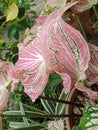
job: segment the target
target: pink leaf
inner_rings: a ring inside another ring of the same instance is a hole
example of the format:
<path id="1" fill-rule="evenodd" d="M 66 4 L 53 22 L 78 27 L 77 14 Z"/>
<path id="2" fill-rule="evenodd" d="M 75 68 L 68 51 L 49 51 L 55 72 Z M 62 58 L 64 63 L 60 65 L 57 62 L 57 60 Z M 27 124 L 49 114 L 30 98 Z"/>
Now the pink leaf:
<path id="1" fill-rule="evenodd" d="M 85 72 L 88 67 L 88 63 L 90 59 L 89 49 L 87 43 L 79 32 L 66 23 L 61 19 L 62 14 L 68 9 L 77 3 L 78 2 L 73 2 L 66 4 L 66 6 L 55 11 L 45 18 L 40 30 L 37 35 L 38 37 L 33 41 L 27 45 L 21 44 L 19 46 L 19 59 L 17 63 L 16 64 L 17 68 L 19 68 L 20 72 L 21 82 L 23 83 L 24 87 L 26 93 L 31 97 L 32 101 L 35 101 L 37 97 L 41 94 L 46 85 L 48 81 L 49 74 L 55 72 L 59 73 L 64 81 L 64 89 L 67 93 L 69 90 L 71 85 L 74 86 L 76 82 L 80 80 L 84 80 L 86 78 L 85 73 Z"/>
<path id="2" fill-rule="evenodd" d="M 62 90 L 66 93 L 68 93 L 70 91 L 71 87 L 71 79 L 69 75 L 65 73 L 58 73 L 61 77 L 63 79 L 63 83 L 64 89 Z"/>
<path id="3" fill-rule="evenodd" d="M 8 101 L 9 95 L 9 91 L 8 93 L 7 89 L 3 88 L 0 88 L 0 114 L 2 112 L 6 105 Z"/>
<path id="4" fill-rule="evenodd" d="M 16 64 L 17 68 L 18 68 L 23 71 L 22 75 L 19 76 L 21 76 L 21 80 L 24 86 L 25 92 L 26 93 L 31 97 L 32 101 L 35 101 L 42 92 L 45 87 L 47 82 L 48 82 L 49 72 L 45 63 L 44 59 L 42 55 L 43 52 L 41 51 L 39 43 L 38 44 L 36 39 L 26 47 L 21 45 L 19 45 L 19 60 Z M 24 51 L 21 50 L 21 46 L 22 48 Z"/>
<path id="5" fill-rule="evenodd" d="M 15 89 L 16 88 L 19 81 L 19 80 L 16 73 L 17 72 L 14 65 L 12 63 L 8 62 L 0 62 L 0 112 L 3 110 L 6 105 L 8 101 L 9 94 L 8 89 L 10 92 L 10 89 Z"/>
<path id="6" fill-rule="evenodd" d="M 42 29 L 38 36 L 39 36 L 39 40 L 41 44 L 41 48 L 44 53 L 44 58 L 46 63 L 48 67 L 51 72 L 55 72 L 54 71 L 62 73 L 66 73 L 71 77 L 72 85 L 73 86 L 74 86 L 77 80 L 84 80 L 86 77 L 85 72 L 88 67 L 88 63 L 90 59 L 89 49 L 87 43 L 83 37 L 80 33 L 80 32 L 73 28 L 65 22 L 60 18 L 64 10 L 64 8 L 63 8 L 56 11 L 49 15 L 42 27 Z M 67 6 L 67 10 L 69 7 L 70 6 Z"/>
<path id="7" fill-rule="evenodd" d="M 79 90 L 83 92 L 85 92 L 89 95 L 88 96 L 91 100 L 95 100 L 98 99 L 98 92 L 94 91 L 89 88 L 87 88 L 87 86 L 82 82 L 77 82 L 75 85 L 75 87 Z"/>
<path id="8" fill-rule="evenodd" d="M 38 17 L 36 23 L 37 21 L 37 25 L 38 27 L 42 26 L 48 16 L 42 16 Z"/>

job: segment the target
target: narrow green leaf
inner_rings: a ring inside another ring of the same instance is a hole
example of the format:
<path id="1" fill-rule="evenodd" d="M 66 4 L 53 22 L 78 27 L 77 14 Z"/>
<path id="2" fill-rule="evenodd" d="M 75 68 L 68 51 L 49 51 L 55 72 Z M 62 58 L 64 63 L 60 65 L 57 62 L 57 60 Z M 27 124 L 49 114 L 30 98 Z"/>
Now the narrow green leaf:
<path id="1" fill-rule="evenodd" d="M 20 102 L 19 105 L 20 105 L 21 115 L 25 115 L 25 111 L 23 107 L 22 102 Z M 29 126 L 28 120 L 24 117 L 23 116 L 23 120 L 26 126 Z"/>
<path id="2" fill-rule="evenodd" d="M 5 111 L 1 114 L 4 116 L 13 116 L 18 115 L 16 116 L 22 117 L 21 112 L 22 111 Z M 25 114 L 30 115 L 32 115 L 32 118 L 34 116 L 35 118 L 37 114 L 37 116 L 40 115 L 38 116 L 44 115 L 48 115 L 48 113 L 41 113 L 34 111 L 25 111 Z M 24 116 L 25 116 L 25 115 L 24 114 Z"/>
<path id="3" fill-rule="evenodd" d="M 52 74 L 51 74 L 49 78 L 49 82 L 50 82 L 52 86 L 57 86 L 60 82 L 61 84 L 62 80 L 60 76 L 56 73 Z"/>
<path id="4" fill-rule="evenodd" d="M 19 111 L 5 111 L 1 114 L 4 115 L 21 115 L 21 112 Z"/>
<path id="5" fill-rule="evenodd" d="M 56 103 L 55 111 L 56 112 L 54 113 L 59 115 L 60 114 L 64 114 L 65 112 L 65 104 L 63 103 Z M 67 94 L 66 94 L 62 91 L 59 97 L 60 100 L 64 100 L 65 101 L 67 97 Z"/>
<path id="6" fill-rule="evenodd" d="M 54 114 L 53 110 L 52 109 L 47 100 L 41 99 L 41 102 L 46 111 L 50 114 Z M 44 95 L 46 94 L 42 93 L 43 96 L 46 96 Z"/>
<path id="7" fill-rule="evenodd" d="M 20 18 L 24 16 L 25 14 L 25 8 L 23 7 L 19 7 L 19 11 L 18 16 Z"/>
<path id="8" fill-rule="evenodd" d="M 35 126 L 31 125 L 33 126 L 23 127 L 14 129 L 12 128 L 7 130 L 40 130 L 44 129 L 45 130 L 49 130 L 43 126 L 39 125 L 33 125 Z"/>
<path id="9" fill-rule="evenodd" d="M 49 114 L 45 111 L 41 110 L 29 105 L 23 104 L 24 107 L 30 110 L 34 113 L 46 115 L 47 114 Z"/>
<path id="10" fill-rule="evenodd" d="M 24 122 L 15 122 L 11 121 L 9 125 L 9 127 L 13 128 L 17 128 L 26 126 Z"/>
<path id="11" fill-rule="evenodd" d="M 8 31 L 8 35 L 9 39 L 11 39 L 16 35 L 17 29 L 15 25 L 13 25 L 9 27 Z"/>

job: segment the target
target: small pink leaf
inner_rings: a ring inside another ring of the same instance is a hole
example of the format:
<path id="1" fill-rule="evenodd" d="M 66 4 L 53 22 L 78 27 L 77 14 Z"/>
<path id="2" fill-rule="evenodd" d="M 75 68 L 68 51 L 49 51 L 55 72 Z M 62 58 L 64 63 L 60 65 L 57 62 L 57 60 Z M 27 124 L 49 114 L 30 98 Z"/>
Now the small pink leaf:
<path id="1" fill-rule="evenodd" d="M 64 89 L 62 90 L 66 93 L 68 93 L 70 91 L 71 87 L 71 79 L 69 75 L 65 73 L 59 73 L 57 72 L 61 77 L 63 79 L 63 83 Z"/>

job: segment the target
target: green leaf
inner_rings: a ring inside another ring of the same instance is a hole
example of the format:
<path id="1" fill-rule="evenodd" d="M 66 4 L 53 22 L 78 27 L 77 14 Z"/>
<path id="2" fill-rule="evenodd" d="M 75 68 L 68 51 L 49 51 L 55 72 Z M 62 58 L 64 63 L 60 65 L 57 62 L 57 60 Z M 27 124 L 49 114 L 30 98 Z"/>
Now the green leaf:
<path id="1" fill-rule="evenodd" d="M 15 122 L 11 121 L 9 124 L 9 127 L 13 128 L 17 128 L 26 126 L 24 122 Z"/>
<path id="2" fill-rule="evenodd" d="M 37 117 L 42 115 L 44 116 L 44 115 L 49 115 L 45 113 L 43 114 L 43 113 L 39 113 L 37 111 L 34 112 L 34 111 L 25 111 L 25 114 L 23 116 L 21 115 L 21 111 L 15 111 L 13 110 L 13 111 L 5 111 L 1 114 L 8 117 L 14 117 L 14 116 L 21 117 L 25 116 L 26 117 L 26 115 L 28 116 L 28 115 L 30 115 L 30 117 Z M 25 114 L 27 114 L 25 115 Z"/>
<path id="3" fill-rule="evenodd" d="M 52 74 L 51 74 L 49 78 L 49 82 L 50 82 L 52 86 L 57 86 L 60 82 L 61 84 L 62 80 L 60 76 L 56 73 Z"/>
<path id="4" fill-rule="evenodd" d="M 78 126 L 74 126 L 72 130 L 95 130 L 96 129 L 97 130 L 98 128 L 98 105 L 94 106 L 86 106 L 85 110 L 84 111 L 83 115 Z"/>
<path id="5" fill-rule="evenodd" d="M 25 115 L 25 111 L 22 103 L 21 101 L 19 104 L 20 105 L 21 115 Z M 28 120 L 24 117 L 23 116 L 23 120 L 25 124 L 25 126 L 29 126 Z"/>
<path id="6" fill-rule="evenodd" d="M 49 114 L 45 111 L 41 110 L 29 105 L 23 104 L 23 106 L 27 109 L 28 109 L 37 114 L 38 114 L 42 115 L 40 114 L 45 115 Z"/>
<path id="7" fill-rule="evenodd" d="M 13 20 L 17 17 L 18 13 L 18 5 L 17 7 L 16 3 L 12 3 L 11 6 L 10 4 L 7 10 L 6 18 L 6 22 Z"/>
<path id="8" fill-rule="evenodd" d="M 15 33 L 14 38 L 18 40 L 19 38 L 19 29 L 18 31 L 16 27 L 16 35 Z"/>
<path id="9" fill-rule="evenodd" d="M 16 46 L 12 47 L 10 49 L 13 54 L 19 53 L 18 52 L 18 47 Z"/>
<path id="10" fill-rule="evenodd" d="M 10 28 L 8 30 L 8 35 L 9 39 L 11 39 L 15 37 L 17 40 L 19 37 L 19 33 L 16 26 L 14 25 L 10 26 Z"/>
<path id="11" fill-rule="evenodd" d="M 18 16 L 20 18 L 24 16 L 25 14 L 25 8 L 23 7 L 19 7 L 19 11 Z"/>
<path id="12" fill-rule="evenodd" d="M 14 55 L 16 56 L 13 56 L 11 60 L 12 60 L 13 64 L 15 64 L 16 63 L 18 59 L 18 55 Z"/>
<path id="13" fill-rule="evenodd" d="M 41 102 L 46 111 L 50 114 L 54 114 L 53 110 L 52 109 L 47 100 L 41 99 Z M 46 94 L 42 93 L 43 96 L 46 96 L 44 95 Z"/>
<path id="14" fill-rule="evenodd" d="M 27 20 L 27 18 L 24 18 L 23 20 L 18 23 L 23 26 L 25 29 L 30 27 L 30 24 Z"/>
<path id="15" fill-rule="evenodd" d="M 33 126 L 23 127 L 15 129 L 12 128 L 10 129 L 7 130 L 49 130 L 43 126 L 39 125 L 33 125 L 35 126 L 31 125 Z"/>
<path id="16" fill-rule="evenodd" d="M 56 103 L 55 112 L 55 114 L 61 115 L 59 114 L 65 114 L 65 104 L 63 103 Z M 67 94 L 66 94 L 62 91 L 59 97 L 59 100 L 64 100 L 65 101 L 67 97 Z"/>
<path id="17" fill-rule="evenodd" d="M 12 111 L 5 111 L 1 114 L 6 115 L 21 115 L 21 112 L 19 111 L 14 111 L 16 110 Z"/>
<path id="18" fill-rule="evenodd" d="M 34 15 L 37 15 L 36 11 L 32 10 L 31 10 L 28 12 Z"/>

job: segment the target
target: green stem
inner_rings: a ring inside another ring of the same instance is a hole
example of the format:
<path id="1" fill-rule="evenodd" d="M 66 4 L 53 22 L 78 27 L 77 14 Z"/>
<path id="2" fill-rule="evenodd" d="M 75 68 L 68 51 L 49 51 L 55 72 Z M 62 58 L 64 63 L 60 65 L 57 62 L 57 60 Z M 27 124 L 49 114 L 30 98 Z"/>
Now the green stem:
<path id="1" fill-rule="evenodd" d="M 96 17 L 98 21 L 98 15 L 95 5 L 93 5 L 93 9 Z"/>
<path id="2" fill-rule="evenodd" d="M 80 20 L 78 15 L 75 15 L 77 19 L 79 25 L 83 34 L 84 37 L 87 41 L 87 37 L 84 29 Z"/>

